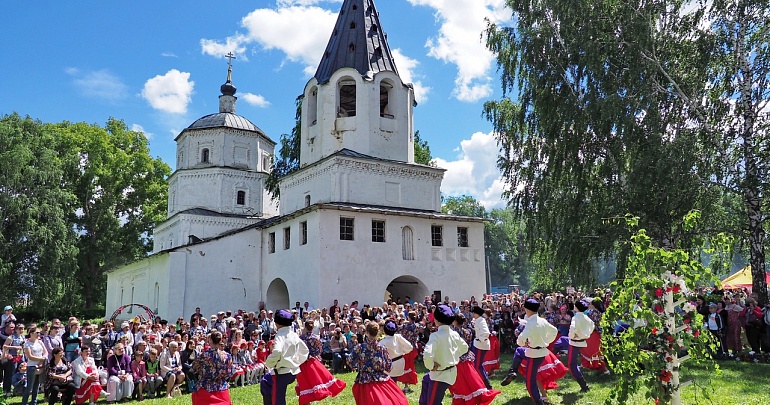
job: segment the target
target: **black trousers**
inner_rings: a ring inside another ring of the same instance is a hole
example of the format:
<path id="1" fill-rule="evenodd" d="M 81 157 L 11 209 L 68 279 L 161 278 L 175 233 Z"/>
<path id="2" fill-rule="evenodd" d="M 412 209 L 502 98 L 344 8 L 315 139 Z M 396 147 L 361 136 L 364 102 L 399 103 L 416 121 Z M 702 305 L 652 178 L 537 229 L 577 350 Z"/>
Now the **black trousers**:
<path id="1" fill-rule="evenodd" d="M 70 405 L 76 390 L 76 388 L 73 381 L 63 385 L 55 384 L 51 384 L 48 394 L 49 400 L 49 405 L 55 404 L 58 398 L 58 394 L 61 393 L 62 395 L 62 405 Z"/>

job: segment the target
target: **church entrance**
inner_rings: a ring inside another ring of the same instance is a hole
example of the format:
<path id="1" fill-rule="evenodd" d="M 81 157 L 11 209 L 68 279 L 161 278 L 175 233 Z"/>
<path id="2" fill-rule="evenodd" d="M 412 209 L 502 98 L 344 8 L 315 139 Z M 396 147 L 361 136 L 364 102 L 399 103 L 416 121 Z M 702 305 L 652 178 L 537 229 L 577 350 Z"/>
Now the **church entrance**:
<path id="1" fill-rule="evenodd" d="M 384 302 L 391 298 L 395 301 L 400 298 L 403 304 L 405 297 L 409 296 L 412 301 L 421 302 L 426 295 L 430 295 L 428 288 L 421 280 L 413 276 L 404 275 L 392 280 L 388 285 L 384 297 Z"/>
<path id="2" fill-rule="evenodd" d="M 275 278 L 270 284 L 267 291 L 266 309 L 275 311 L 281 309 L 287 309 L 290 307 L 289 302 L 289 295 L 286 283 L 281 278 Z"/>

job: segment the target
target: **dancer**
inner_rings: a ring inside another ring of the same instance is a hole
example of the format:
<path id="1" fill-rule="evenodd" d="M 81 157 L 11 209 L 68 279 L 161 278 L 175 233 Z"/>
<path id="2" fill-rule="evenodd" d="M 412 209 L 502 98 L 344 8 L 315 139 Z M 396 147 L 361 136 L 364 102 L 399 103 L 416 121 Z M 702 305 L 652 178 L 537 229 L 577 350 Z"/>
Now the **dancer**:
<path id="1" fill-rule="evenodd" d="M 423 352 L 423 359 L 425 367 L 430 371 L 423 377 L 419 405 L 440 405 L 447 389 L 456 382 L 457 374 L 456 367 L 460 360 L 460 356 L 468 351 L 468 345 L 455 331 L 451 330 L 450 326 L 454 320 L 454 313 L 450 307 L 445 305 L 438 305 L 433 313 L 434 321 L 439 328 L 431 334 Z"/>
<path id="2" fill-rule="evenodd" d="M 519 346 L 524 348 L 524 357 L 527 362 L 526 379 L 526 386 L 529 393 L 536 405 L 542 405 L 545 403 L 540 392 L 541 388 L 537 381 L 537 374 L 546 357 L 551 353 L 546 347 L 556 338 L 557 333 L 557 329 L 546 320 L 538 317 L 538 311 L 540 307 L 540 302 L 534 298 L 530 298 L 525 301 L 524 305 L 526 325 L 517 340 Z M 510 384 L 516 377 L 516 370 L 513 366 L 518 366 L 514 363 L 507 376 L 502 383 L 503 386 Z"/>
<path id="3" fill-rule="evenodd" d="M 192 367 L 193 372 L 198 378 L 195 388 L 195 392 L 192 393 L 192 401 L 193 405 L 231 405 L 228 382 L 231 376 L 233 368 L 233 364 L 231 356 L 224 350 L 222 342 L 223 336 L 221 332 L 216 330 L 211 333 L 209 339 L 210 347 L 202 352 L 193 362 Z"/>
<path id="4" fill-rule="evenodd" d="M 322 345 L 319 336 L 312 333 L 314 328 L 314 322 L 310 320 L 304 322 L 304 333 L 300 337 L 308 349 L 308 355 L 307 359 L 300 367 L 300 372 L 297 376 L 297 383 L 295 387 L 296 392 L 299 398 L 299 404 L 304 405 L 314 401 L 320 401 L 328 397 L 334 397 L 344 390 L 346 384 L 343 380 L 337 379 L 328 371 L 321 361 Z"/>
<path id="5" fill-rule="evenodd" d="M 286 390 L 288 385 L 296 380 L 296 376 L 300 370 L 300 365 L 307 360 L 309 351 L 305 344 L 291 328 L 293 317 L 290 311 L 282 309 L 275 312 L 274 321 L 278 330 L 272 342 L 271 352 L 265 361 L 265 366 L 272 370 L 265 374 L 261 381 L 260 388 L 264 405 L 286 405 Z"/>
<path id="6" fill-rule="evenodd" d="M 483 405 L 490 404 L 496 396 L 500 394 L 500 391 L 486 388 L 484 382 L 474 366 L 475 357 L 473 352 L 469 350 L 465 354 L 461 355 L 460 360 L 457 366 L 457 377 L 456 381 L 449 389 L 452 396 L 452 405 Z M 472 330 L 465 328 L 466 318 L 462 313 L 458 313 L 451 328 L 470 346 L 473 340 L 473 334 Z"/>
<path id="7" fill-rule="evenodd" d="M 601 321 L 604 310 L 604 305 L 601 297 L 596 297 L 588 303 L 589 309 L 584 311 L 585 315 L 591 319 L 594 323 L 594 330 L 586 341 L 586 347 L 581 349 L 582 367 L 598 371 L 605 375 L 610 374 L 604 357 L 601 351 L 601 336 L 602 334 Z"/>
<path id="8" fill-rule="evenodd" d="M 358 371 L 353 388 L 353 395 L 357 405 L 408 405 L 408 400 L 395 382 L 388 374 L 391 370 L 392 362 L 385 347 L 378 344 L 377 339 L 379 332 L 379 325 L 375 322 L 369 322 L 366 327 L 365 342 L 356 346 L 351 355 L 351 363 Z"/>
<path id="9" fill-rule="evenodd" d="M 476 306 L 472 308 L 472 314 L 473 318 L 472 323 L 475 333 L 475 338 L 471 350 L 473 351 L 475 358 L 475 366 L 487 389 L 491 389 L 491 385 L 489 381 L 488 375 L 484 365 L 485 360 L 488 353 L 491 348 L 490 339 L 489 341 L 490 332 L 486 318 L 484 316 L 485 312 L 483 308 Z"/>
<path id="10" fill-rule="evenodd" d="M 583 375 L 580 367 L 581 357 L 581 350 L 587 346 L 586 342 L 591 335 L 594 329 L 594 323 L 589 317 L 585 315 L 584 311 L 588 310 L 588 303 L 582 300 L 575 303 L 575 314 L 572 318 L 568 334 L 570 340 L 569 344 L 568 361 L 569 369 L 572 376 L 579 384 L 582 392 L 588 392 L 589 388 Z"/>
<path id="11" fill-rule="evenodd" d="M 404 338 L 401 334 L 396 333 L 397 327 L 394 321 L 388 320 L 384 325 L 384 331 L 386 336 L 380 341 L 380 345 L 386 348 L 392 361 L 392 366 L 389 374 L 394 380 L 408 384 L 417 384 L 417 375 L 413 363 L 414 358 L 413 353 L 414 349 L 411 343 Z M 411 358 L 411 362 L 406 361 Z"/>

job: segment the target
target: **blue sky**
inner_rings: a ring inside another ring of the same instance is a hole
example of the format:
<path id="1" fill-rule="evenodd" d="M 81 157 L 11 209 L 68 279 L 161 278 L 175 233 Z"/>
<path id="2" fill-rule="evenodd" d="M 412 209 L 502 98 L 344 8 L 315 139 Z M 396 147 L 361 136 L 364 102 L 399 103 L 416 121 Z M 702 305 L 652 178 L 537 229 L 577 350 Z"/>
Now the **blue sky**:
<path id="1" fill-rule="evenodd" d="M 175 136 L 196 119 L 217 111 L 219 87 L 225 80 L 227 65 L 223 55 L 232 50 L 238 57 L 233 63 L 233 82 L 238 89 L 238 114 L 247 117 L 276 141 L 294 125 L 294 101 L 314 72 L 334 24 L 342 0 L 269 0 L 220 2 L 193 0 L 144 1 L 126 2 L 14 2 L 7 4 L 0 20 L 0 34 L 4 40 L 4 61 L 0 65 L 0 115 L 15 112 L 48 122 L 68 121 L 104 124 L 111 115 L 148 134 L 152 153 L 174 167 Z M 492 57 L 479 38 L 486 19 L 506 24 L 511 17 L 502 0 L 377 0 L 376 5 L 402 78 L 415 84 L 419 105 L 415 110 L 415 127 L 429 143 L 439 166 L 448 169 L 441 190 L 448 195 L 472 194 L 489 208 L 503 206 L 499 198 L 503 185 L 495 165 L 497 150 L 490 124 L 481 117 L 483 101 L 500 97 L 499 82 Z"/>

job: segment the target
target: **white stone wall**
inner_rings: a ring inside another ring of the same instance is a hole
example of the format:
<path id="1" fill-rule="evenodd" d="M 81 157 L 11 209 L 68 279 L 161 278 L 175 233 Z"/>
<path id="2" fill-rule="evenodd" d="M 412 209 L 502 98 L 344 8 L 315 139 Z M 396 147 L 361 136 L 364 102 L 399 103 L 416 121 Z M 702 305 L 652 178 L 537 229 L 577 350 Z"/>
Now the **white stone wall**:
<path id="1" fill-rule="evenodd" d="M 169 280 L 168 270 L 171 257 L 167 254 L 162 254 L 149 257 L 107 273 L 106 317 L 111 316 L 113 312 L 121 306 L 133 303 L 138 303 L 146 305 L 152 309 L 162 313 L 167 310 Z M 144 314 L 144 310 L 139 312 L 135 309 L 131 313 L 123 312 L 118 318 L 122 320 L 130 318 L 140 314 Z"/>
<path id="2" fill-rule="evenodd" d="M 223 166 L 268 172 L 270 168 L 263 165 L 262 159 L 263 155 L 273 155 L 275 143 L 267 137 L 255 132 L 251 132 L 232 128 L 208 128 L 202 129 L 185 130 L 177 138 L 177 170 L 197 167 L 216 166 Z M 209 149 L 209 164 L 201 162 L 201 151 L 205 148 Z"/>
<path id="3" fill-rule="evenodd" d="M 377 73 L 371 81 L 364 80 L 356 70 L 351 68 L 343 68 L 334 73 L 328 83 L 319 85 L 314 77 L 306 85 L 302 107 L 302 119 L 301 167 L 312 164 L 344 148 L 375 157 L 405 162 L 414 162 L 413 135 L 414 131 L 412 118 L 414 98 L 413 90 L 403 84 L 401 80 L 395 73 L 386 71 Z M 338 85 L 339 81 L 356 81 L 356 115 L 352 117 L 340 116 L 338 100 Z M 380 106 L 380 90 L 383 82 L 389 90 L 387 114 L 381 117 Z"/>
<path id="4" fill-rule="evenodd" d="M 221 167 L 209 167 L 177 171 L 169 178 L 169 202 L 168 213 L 169 217 L 181 211 L 194 208 L 203 208 L 222 213 L 227 213 L 270 217 L 276 215 L 274 204 L 264 199 L 264 185 L 268 174 Z M 236 199 L 238 191 L 244 191 L 246 194 L 245 205 L 238 205 Z"/>
<path id="5" fill-rule="evenodd" d="M 400 277 L 411 276 L 424 284 L 427 294 L 437 290 L 457 300 L 484 293 L 486 289 L 483 232 L 483 222 L 474 221 L 421 218 L 377 212 L 358 212 L 321 208 L 263 230 L 263 250 L 264 270 L 262 286 L 263 295 L 267 301 L 268 285 L 276 278 L 284 279 L 289 293 L 289 303 L 309 301 L 312 307 L 329 306 L 336 297 L 341 303 L 357 300 L 362 304 L 381 305 L 389 283 Z M 404 260 L 402 253 L 402 230 L 405 225 L 413 229 L 414 260 Z M 353 241 L 340 240 L 340 216 L 355 218 L 355 237 Z M 386 242 L 371 242 L 371 219 L 385 220 Z M 431 247 L 431 224 L 441 224 L 444 228 L 444 247 Z M 457 226 L 468 227 L 469 248 L 457 247 Z M 301 221 L 308 221 L 308 244 L 303 246 L 299 245 L 299 225 Z M 291 228 L 292 242 L 288 250 L 282 249 L 282 234 L 285 227 Z M 267 239 L 270 232 L 276 233 L 276 253 L 268 253 Z M 411 297 L 419 301 L 422 297 Z"/>
<path id="6" fill-rule="evenodd" d="M 425 210 L 440 211 L 440 187 L 444 170 L 425 166 L 339 156 L 334 156 L 290 175 L 281 180 L 281 200 L 280 209 L 283 216 L 306 206 L 306 196 L 310 195 L 310 204 L 330 202 L 343 202 L 400 207 Z"/>
<path id="7" fill-rule="evenodd" d="M 190 235 L 194 235 L 201 239 L 212 238 L 228 231 L 242 228 L 260 221 L 262 218 L 241 218 L 214 216 L 205 216 L 186 214 L 179 214 L 158 226 L 153 233 L 153 253 L 188 244 Z"/>

